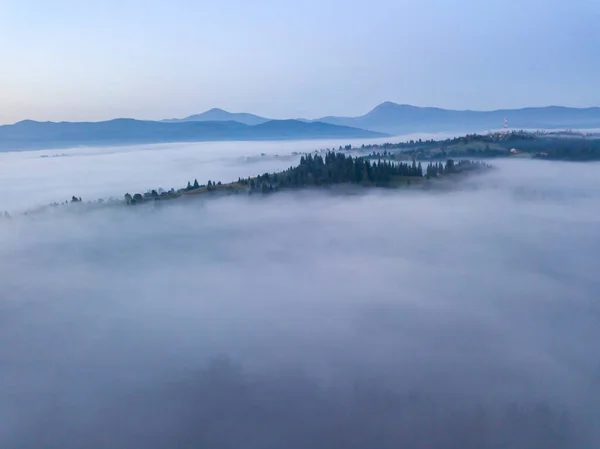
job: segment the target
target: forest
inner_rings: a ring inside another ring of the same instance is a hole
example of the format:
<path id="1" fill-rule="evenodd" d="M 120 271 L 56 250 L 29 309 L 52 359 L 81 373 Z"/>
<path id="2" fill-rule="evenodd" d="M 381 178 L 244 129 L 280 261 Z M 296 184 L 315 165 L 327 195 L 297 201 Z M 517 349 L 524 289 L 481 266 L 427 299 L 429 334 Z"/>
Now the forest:
<path id="1" fill-rule="evenodd" d="M 422 160 L 445 160 L 449 158 L 474 158 L 481 159 L 503 157 L 527 157 L 539 159 L 570 161 L 600 161 L 600 137 L 596 134 L 569 133 L 565 132 L 564 135 L 540 133 L 534 133 L 522 131 L 513 131 L 484 134 L 468 134 L 464 136 L 442 140 L 411 140 L 407 142 L 364 145 L 359 148 L 364 151 L 372 151 L 376 154 L 382 150 L 391 158 L 405 160 L 411 158 Z"/>
<path id="2" fill-rule="evenodd" d="M 329 151 L 323 156 L 319 154 L 308 154 L 302 156 L 298 165 L 279 172 L 262 174 L 254 177 L 240 178 L 235 182 L 223 183 L 210 180 L 205 184 L 200 184 L 197 179 L 187 183 L 187 187 L 178 190 L 162 191 L 152 190 L 143 194 L 137 193 L 132 196 L 128 192 L 125 196 L 126 203 L 132 205 L 151 200 L 171 199 L 183 195 L 203 194 L 216 191 L 234 193 L 268 193 L 280 190 L 317 186 L 327 186 L 339 184 L 350 184 L 368 187 L 397 187 L 420 183 L 426 180 L 443 176 L 491 168 L 491 166 L 481 161 L 447 159 L 446 163 L 430 161 L 424 168 L 420 162 L 398 162 L 382 159 L 372 161 L 364 157 L 355 157 L 341 152 Z"/>

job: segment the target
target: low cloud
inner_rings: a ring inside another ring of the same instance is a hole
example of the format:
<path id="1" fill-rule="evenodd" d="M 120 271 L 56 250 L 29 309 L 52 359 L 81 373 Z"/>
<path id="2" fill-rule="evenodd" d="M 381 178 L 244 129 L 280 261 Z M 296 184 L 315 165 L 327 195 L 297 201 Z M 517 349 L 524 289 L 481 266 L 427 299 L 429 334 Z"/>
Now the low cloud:
<path id="1" fill-rule="evenodd" d="M 496 172 L 472 178 L 456 189 L 424 192 L 420 190 L 280 193 L 266 197 L 243 196 L 167 203 L 156 206 L 92 208 L 82 203 L 31 219 L 20 217 L 0 224 L 0 447 L 168 448 L 207 447 L 255 448 L 408 447 L 478 448 L 590 448 L 599 437 L 597 405 L 600 401 L 600 282 L 597 277 L 600 249 L 600 183 L 595 165 L 498 160 Z"/>

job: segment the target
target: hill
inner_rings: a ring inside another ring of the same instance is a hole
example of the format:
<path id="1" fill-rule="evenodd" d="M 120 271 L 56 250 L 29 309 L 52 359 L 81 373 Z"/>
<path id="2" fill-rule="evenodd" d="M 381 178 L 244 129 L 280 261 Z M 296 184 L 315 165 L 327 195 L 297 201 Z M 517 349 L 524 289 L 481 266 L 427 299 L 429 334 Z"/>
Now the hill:
<path id="1" fill-rule="evenodd" d="M 176 123 L 194 121 L 234 121 L 248 125 L 258 125 L 270 121 L 270 119 L 247 113 L 233 113 L 217 108 L 213 108 L 203 113 L 191 115 L 181 119 L 166 119 L 162 122 Z"/>
<path id="2" fill-rule="evenodd" d="M 321 122 L 338 125 L 355 127 L 392 134 L 398 134 L 416 132 L 440 132 L 447 131 L 464 132 L 481 131 L 502 128 L 505 117 L 509 122 L 509 126 L 514 129 L 596 128 L 600 128 L 600 108 L 572 108 L 555 106 L 491 111 L 453 110 L 431 107 L 419 107 L 408 105 L 402 105 L 390 102 L 384 102 L 363 116 L 355 117 L 324 117 L 316 120 Z"/>
<path id="3" fill-rule="evenodd" d="M 334 138 L 375 138 L 386 136 L 376 132 L 318 122 L 304 122 L 296 120 L 273 120 L 257 125 L 251 126 L 233 121 L 194 121 L 173 123 L 135 120 L 131 119 L 115 119 L 110 121 L 96 122 L 39 122 L 28 120 L 11 125 L 0 126 L 0 150 L 13 150 L 54 148 L 85 145 L 117 145 L 172 142 L 213 141 L 324 139 Z"/>

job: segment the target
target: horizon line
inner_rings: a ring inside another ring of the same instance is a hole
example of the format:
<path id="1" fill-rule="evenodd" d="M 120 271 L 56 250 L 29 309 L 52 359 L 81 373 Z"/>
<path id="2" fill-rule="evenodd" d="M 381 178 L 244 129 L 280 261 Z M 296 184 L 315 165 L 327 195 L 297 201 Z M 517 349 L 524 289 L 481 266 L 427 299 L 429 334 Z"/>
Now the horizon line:
<path id="1" fill-rule="evenodd" d="M 132 120 L 168 123 L 173 120 L 184 120 L 189 117 L 202 115 L 214 111 L 223 112 L 229 114 L 246 114 L 270 121 L 296 120 L 301 121 L 305 120 L 313 122 L 328 118 L 356 118 L 364 116 L 385 105 L 390 105 L 420 109 L 433 109 L 457 112 L 464 112 L 487 113 L 509 111 L 518 111 L 532 109 L 541 109 L 556 108 L 582 110 L 593 109 L 599 109 L 600 105 L 596 106 L 589 106 L 581 107 L 552 104 L 539 106 L 527 106 L 512 108 L 484 109 L 458 109 L 446 108 L 438 106 L 421 106 L 404 103 L 398 103 L 391 101 L 383 101 L 370 109 L 365 113 L 358 115 L 327 115 L 314 118 L 295 117 L 279 118 L 273 118 L 250 112 L 234 112 L 218 107 L 214 107 L 198 113 L 192 113 L 180 118 L 172 117 L 173 118 L 150 119 L 130 117 L 115 117 L 97 120 L 62 120 L 58 121 L 48 120 L 37 120 L 26 118 L 14 122 L 4 123 L 0 123 L 0 126 L 12 126 L 24 122 L 47 123 L 53 123 L 57 124 L 66 123 L 98 123 L 119 120 Z M 225 120 L 209 120 L 217 122 Z"/>

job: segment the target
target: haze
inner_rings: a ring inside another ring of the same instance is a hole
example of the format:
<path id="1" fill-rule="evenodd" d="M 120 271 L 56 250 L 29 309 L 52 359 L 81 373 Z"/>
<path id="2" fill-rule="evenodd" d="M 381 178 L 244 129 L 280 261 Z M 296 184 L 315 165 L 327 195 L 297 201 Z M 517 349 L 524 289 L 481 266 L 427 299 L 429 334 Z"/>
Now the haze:
<path id="1" fill-rule="evenodd" d="M 397 191 L 304 192 L 166 203 L 157 207 L 95 207 L 83 204 L 30 218 L 17 216 L 0 224 L 0 447 L 171 448 L 224 447 L 273 448 L 396 447 L 588 449 L 599 441 L 600 284 L 597 275 L 600 255 L 600 184 L 597 165 L 498 160 L 495 172 L 470 179 L 458 189 L 443 192 Z M 182 186 L 196 168 L 212 178 L 246 176 L 291 165 L 291 153 L 306 143 L 277 147 L 255 143 L 140 147 L 133 149 L 75 151 L 72 157 L 40 158 L 38 152 L 13 154 L 11 184 L 29 187 L 23 201 L 43 202 L 47 191 L 68 194 L 59 173 L 76 172 L 93 193 L 122 192 L 127 177 L 132 187 Z"/>
<path id="2" fill-rule="evenodd" d="M 489 109 L 557 105 L 584 107 L 600 105 L 597 75 L 600 70 L 600 4 L 595 0 L 512 0 L 495 2 L 428 0 L 418 2 L 389 0 L 346 2 L 339 0 L 287 2 L 230 0 L 218 2 L 115 0 L 99 2 L 20 0 L 4 0 L 0 6 L 0 37 L 3 58 L 0 76 L 0 123 L 11 123 L 25 119 L 61 121 L 104 120 L 119 117 L 150 119 L 182 117 L 216 107 L 238 112 L 250 112 L 273 118 L 313 118 L 329 115 L 360 116 L 383 101 L 461 109 Z"/>

